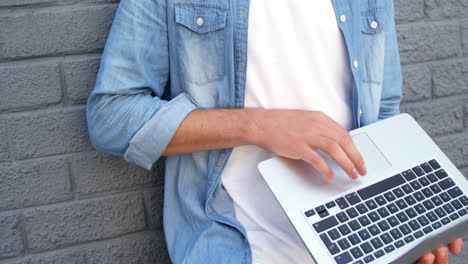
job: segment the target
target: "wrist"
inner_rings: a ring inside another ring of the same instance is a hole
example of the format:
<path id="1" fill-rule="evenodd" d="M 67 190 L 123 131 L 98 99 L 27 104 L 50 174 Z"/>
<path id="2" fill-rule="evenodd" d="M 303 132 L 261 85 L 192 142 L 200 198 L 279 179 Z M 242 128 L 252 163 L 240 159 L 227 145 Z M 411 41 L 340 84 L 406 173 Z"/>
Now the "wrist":
<path id="1" fill-rule="evenodd" d="M 245 133 L 243 133 L 243 141 L 248 145 L 259 145 L 261 141 L 262 129 L 262 123 L 264 119 L 264 115 L 267 110 L 258 108 L 251 108 L 249 109 L 245 109 L 245 120 L 244 124 L 246 124 L 245 129 L 246 127 Z"/>

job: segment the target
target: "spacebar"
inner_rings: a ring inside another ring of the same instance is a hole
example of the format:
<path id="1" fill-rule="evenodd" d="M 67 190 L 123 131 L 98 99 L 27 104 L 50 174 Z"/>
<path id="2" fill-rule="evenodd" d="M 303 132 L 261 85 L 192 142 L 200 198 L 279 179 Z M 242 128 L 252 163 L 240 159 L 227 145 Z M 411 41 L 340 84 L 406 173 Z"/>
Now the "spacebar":
<path id="1" fill-rule="evenodd" d="M 399 174 L 398 174 L 374 184 L 373 184 L 358 191 L 357 192 L 361 197 L 364 201 L 365 200 L 372 197 L 382 193 L 386 191 L 404 183 L 405 181 L 403 177 Z"/>

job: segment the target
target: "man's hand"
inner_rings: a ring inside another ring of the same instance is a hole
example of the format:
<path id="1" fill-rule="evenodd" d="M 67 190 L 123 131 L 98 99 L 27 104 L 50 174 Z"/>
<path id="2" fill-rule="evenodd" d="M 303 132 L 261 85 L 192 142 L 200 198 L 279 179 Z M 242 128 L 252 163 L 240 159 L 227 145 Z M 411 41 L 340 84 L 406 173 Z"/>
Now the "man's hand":
<path id="1" fill-rule="evenodd" d="M 332 180 L 334 176 L 332 171 L 326 162 L 316 151 L 318 149 L 322 150 L 334 159 L 352 179 L 356 179 L 359 175 L 365 175 L 366 171 L 364 160 L 355 146 L 349 133 L 335 121 L 322 112 L 316 111 L 294 110 L 268 110 L 260 112 L 255 118 L 256 130 L 254 134 L 254 139 L 252 143 L 279 155 L 285 157 L 293 159 L 301 159 L 311 164 L 325 176 L 328 180 Z"/>
<path id="2" fill-rule="evenodd" d="M 447 247 L 441 247 L 431 253 L 424 255 L 420 260 L 415 263 L 417 264 L 447 264 L 448 262 L 448 251 Z M 463 245 L 463 241 L 462 238 L 459 238 L 449 243 L 448 247 L 450 250 L 452 254 L 457 255 L 461 252 L 461 249 Z"/>

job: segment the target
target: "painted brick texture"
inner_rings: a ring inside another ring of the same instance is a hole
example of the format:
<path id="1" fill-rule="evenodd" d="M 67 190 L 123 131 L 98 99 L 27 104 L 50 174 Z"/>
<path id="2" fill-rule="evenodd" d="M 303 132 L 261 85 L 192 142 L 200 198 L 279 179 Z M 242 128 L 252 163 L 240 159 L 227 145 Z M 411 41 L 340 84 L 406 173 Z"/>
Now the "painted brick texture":
<path id="1" fill-rule="evenodd" d="M 164 239 L 162 217 L 163 195 L 162 162 L 149 172 L 127 163 L 120 158 L 94 151 L 88 139 L 84 111 L 86 100 L 93 87 L 104 45 L 119 0 L 0 0 L 0 264 L 129 264 L 170 263 Z M 413 115 L 461 170 L 468 176 L 468 20 L 464 18 L 468 10 L 468 2 L 464 0 L 394 0 L 399 44 L 404 80 L 404 99 L 401 110 Z M 463 257 L 451 257 L 451 263 L 463 263 Z M 468 258 L 468 248 L 461 254 Z"/>

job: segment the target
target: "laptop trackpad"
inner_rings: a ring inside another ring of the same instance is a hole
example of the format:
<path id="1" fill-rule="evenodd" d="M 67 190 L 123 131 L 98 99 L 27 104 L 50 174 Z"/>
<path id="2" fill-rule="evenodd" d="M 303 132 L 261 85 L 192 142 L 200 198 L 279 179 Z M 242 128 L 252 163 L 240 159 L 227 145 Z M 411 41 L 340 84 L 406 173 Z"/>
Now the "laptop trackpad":
<path id="1" fill-rule="evenodd" d="M 358 149 L 363 157 L 369 175 L 378 172 L 380 172 L 391 167 L 390 163 L 376 145 L 369 137 L 366 133 L 363 132 L 352 137 L 355 144 Z"/>

